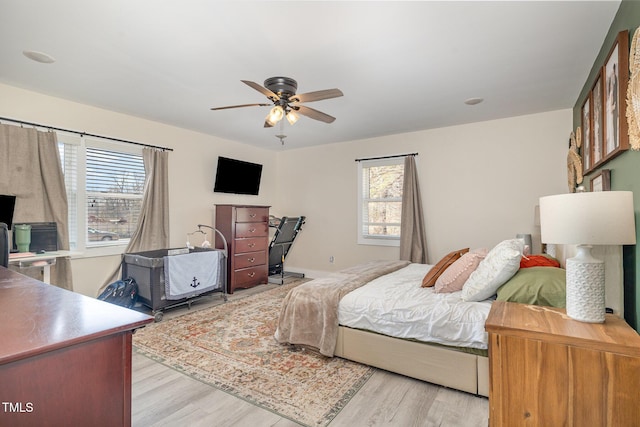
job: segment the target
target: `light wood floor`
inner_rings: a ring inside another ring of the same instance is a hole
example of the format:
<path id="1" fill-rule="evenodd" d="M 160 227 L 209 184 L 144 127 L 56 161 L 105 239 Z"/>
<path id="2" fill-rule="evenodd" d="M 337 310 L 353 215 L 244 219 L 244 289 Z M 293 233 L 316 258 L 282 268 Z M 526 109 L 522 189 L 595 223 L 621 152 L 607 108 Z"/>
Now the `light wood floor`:
<path id="1" fill-rule="evenodd" d="M 291 427 L 299 424 L 191 378 L 139 354 L 134 351 L 132 375 L 132 423 L 134 427 L 159 426 L 173 426 L 260 427 L 264 426 Z M 488 399 L 438 386 L 381 370 L 377 371 L 328 426 L 333 427 L 384 426 L 419 426 L 486 427 L 488 423 Z M 230 301 L 269 289 L 278 285 L 264 285 L 246 290 L 239 290 L 229 297 Z M 221 297 L 216 294 L 192 305 L 191 310 L 196 310 L 223 303 Z M 164 320 L 183 314 L 189 309 L 185 306 L 167 311 Z"/>

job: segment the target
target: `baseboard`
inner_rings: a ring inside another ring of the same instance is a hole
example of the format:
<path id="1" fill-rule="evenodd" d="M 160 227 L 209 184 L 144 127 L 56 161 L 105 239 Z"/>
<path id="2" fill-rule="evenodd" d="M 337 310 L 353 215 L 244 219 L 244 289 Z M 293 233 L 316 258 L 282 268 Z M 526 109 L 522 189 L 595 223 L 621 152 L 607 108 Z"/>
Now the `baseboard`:
<path id="1" fill-rule="evenodd" d="M 313 270 L 302 268 L 300 268 L 286 264 L 285 267 L 285 271 L 290 272 L 300 273 L 304 274 L 306 278 L 312 279 L 325 277 L 332 273 L 331 272 L 318 270 Z"/>

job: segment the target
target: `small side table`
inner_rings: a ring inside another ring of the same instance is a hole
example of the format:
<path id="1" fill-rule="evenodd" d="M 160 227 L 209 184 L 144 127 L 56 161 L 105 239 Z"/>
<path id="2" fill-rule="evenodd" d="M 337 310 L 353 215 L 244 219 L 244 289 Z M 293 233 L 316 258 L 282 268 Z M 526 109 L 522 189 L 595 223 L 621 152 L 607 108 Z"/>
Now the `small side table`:
<path id="1" fill-rule="evenodd" d="M 485 325 L 489 338 L 490 385 L 489 398 L 491 426 L 637 426 L 640 421 L 640 336 L 618 316 L 607 314 L 604 324 L 583 323 L 569 318 L 564 309 L 495 301 Z"/>

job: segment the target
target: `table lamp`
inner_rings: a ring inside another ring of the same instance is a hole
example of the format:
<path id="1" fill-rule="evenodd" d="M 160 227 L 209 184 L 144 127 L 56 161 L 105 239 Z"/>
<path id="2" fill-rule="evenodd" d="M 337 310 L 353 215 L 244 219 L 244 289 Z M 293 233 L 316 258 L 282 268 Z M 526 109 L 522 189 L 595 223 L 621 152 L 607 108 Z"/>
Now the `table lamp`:
<path id="1" fill-rule="evenodd" d="M 566 260 L 566 310 L 569 317 L 583 322 L 596 323 L 603 323 L 605 319 L 605 277 L 604 262 L 593 257 L 591 253 L 592 245 L 613 245 L 636 244 L 634 214 L 633 193 L 629 191 L 606 191 L 600 192 L 572 193 L 540 197 L 540 212 L 541 240 L 545 243 L 577 245 L 577 253 L 575 257 Z"/>

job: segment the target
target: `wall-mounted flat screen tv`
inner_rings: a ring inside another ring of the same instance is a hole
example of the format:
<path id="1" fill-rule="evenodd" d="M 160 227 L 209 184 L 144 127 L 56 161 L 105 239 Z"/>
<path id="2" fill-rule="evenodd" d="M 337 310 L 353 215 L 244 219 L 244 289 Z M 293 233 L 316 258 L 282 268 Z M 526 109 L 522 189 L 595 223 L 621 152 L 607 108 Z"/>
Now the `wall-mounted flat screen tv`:
<path id="1" fill-rule="evenodd" d="M 253 195 L 258 195 L 262 170 L 262 165 L 219 156 L 218 160 L 214 188 L 214 192 Z"/>

